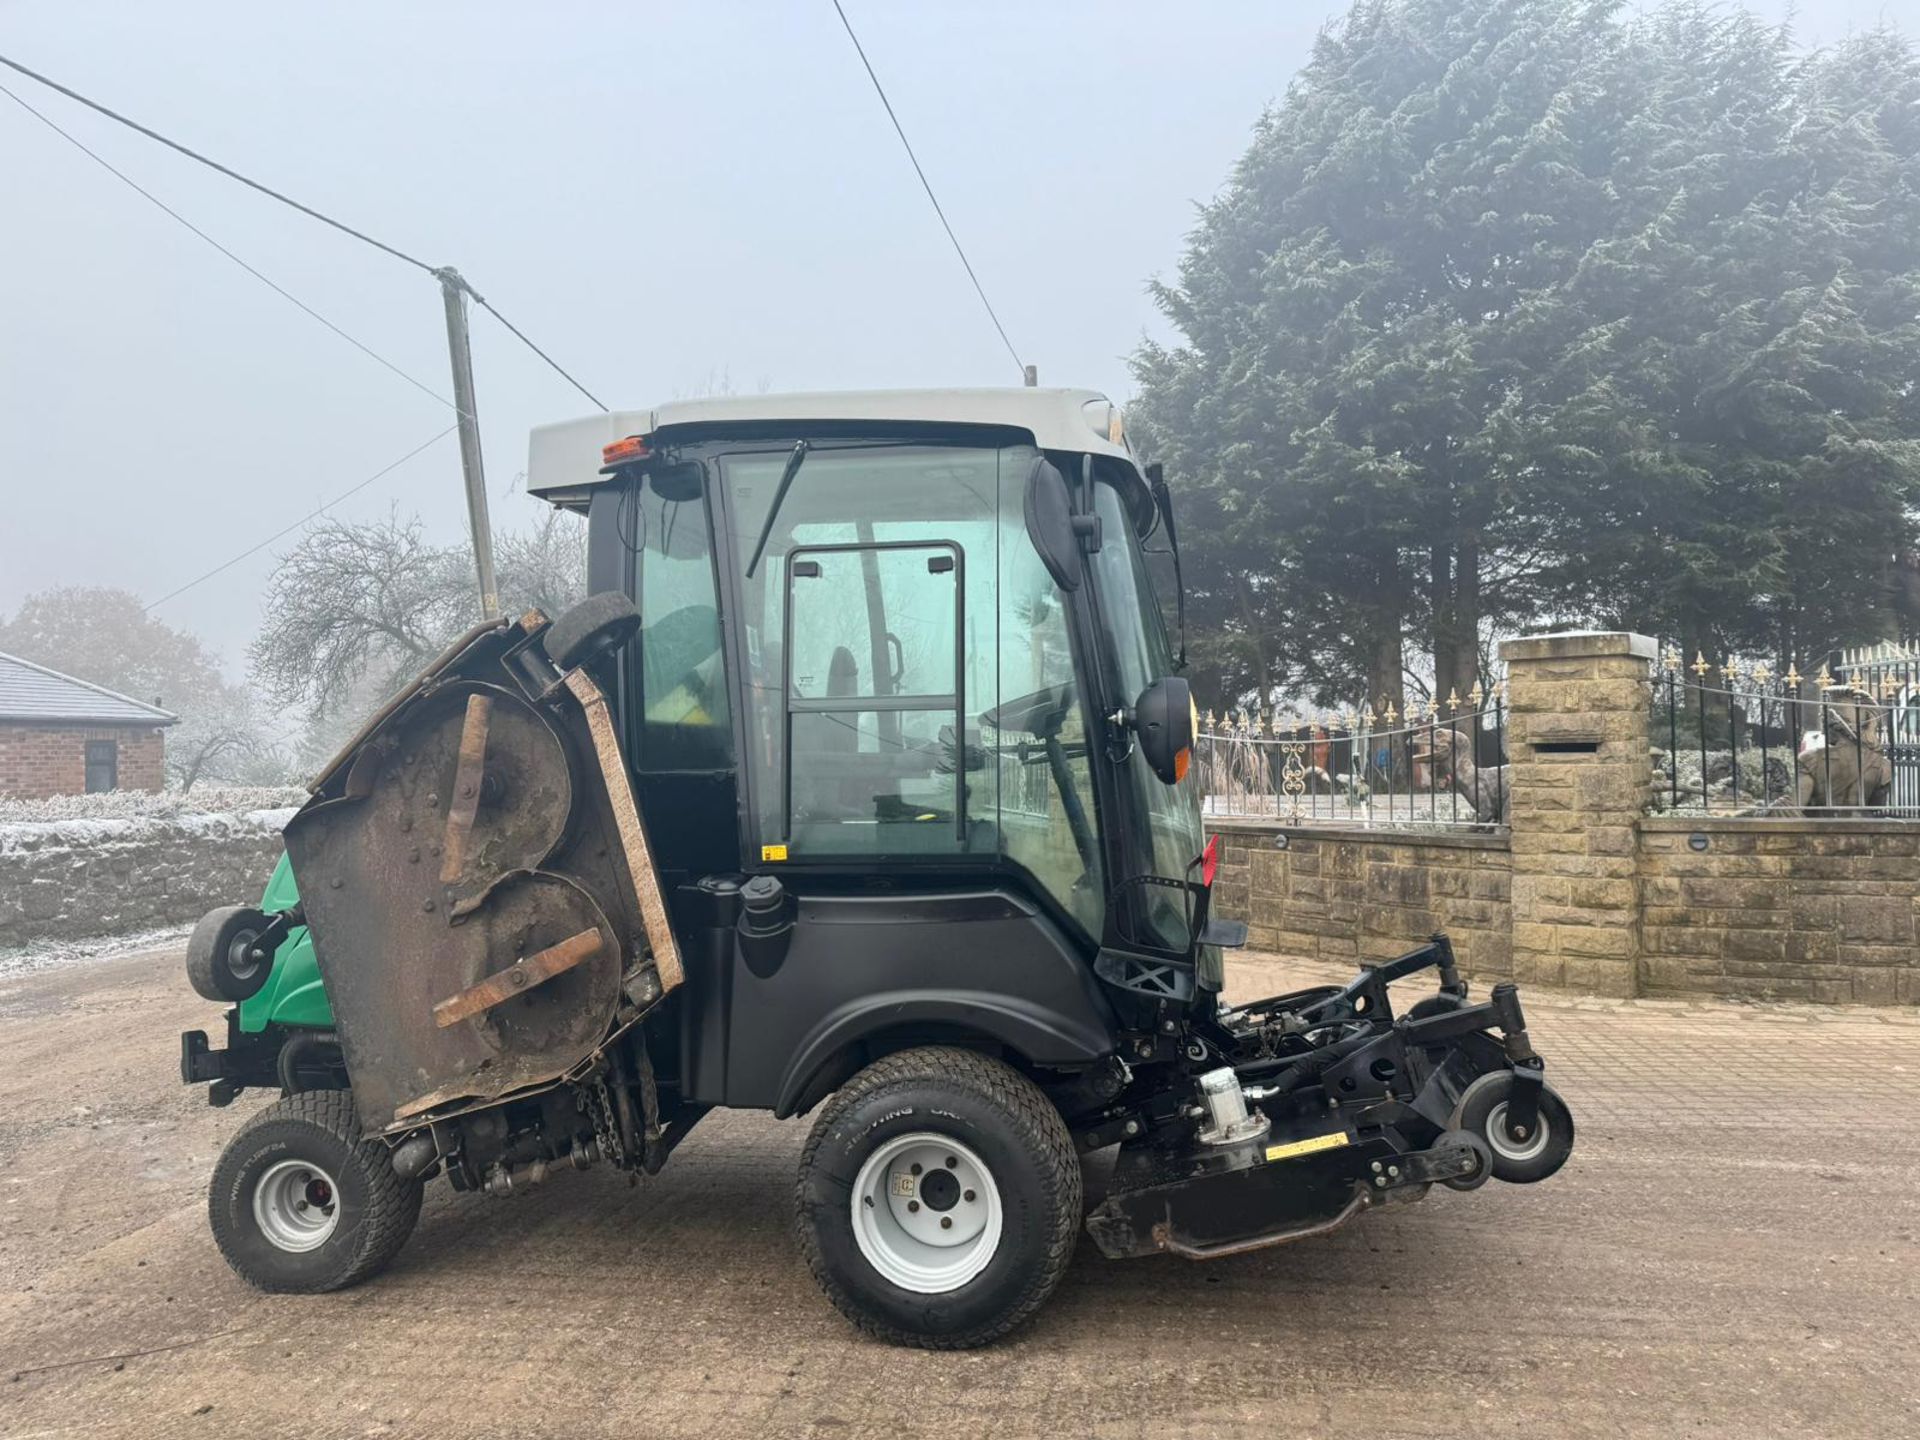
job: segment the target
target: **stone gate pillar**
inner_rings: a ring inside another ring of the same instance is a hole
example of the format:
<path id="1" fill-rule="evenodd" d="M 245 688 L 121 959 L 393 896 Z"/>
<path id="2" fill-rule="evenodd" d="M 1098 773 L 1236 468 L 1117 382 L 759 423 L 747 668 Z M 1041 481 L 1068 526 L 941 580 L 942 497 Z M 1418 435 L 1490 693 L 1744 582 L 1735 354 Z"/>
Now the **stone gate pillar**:
<path id="1" fill-rule="evenodd" d="M 1508 667 L 1513 971 L 1518 981 L 1567 986 L 1599 995 L 1630 996 L 1636 993 L 1640 934 L 1636 868 L 1636 826 L 1650 792 L 1649 719 L 1651 669 L 1658 655 L 1655 640 L 1631 633 L 1575 632 L 1509 639 L 1500 648 Z"/>

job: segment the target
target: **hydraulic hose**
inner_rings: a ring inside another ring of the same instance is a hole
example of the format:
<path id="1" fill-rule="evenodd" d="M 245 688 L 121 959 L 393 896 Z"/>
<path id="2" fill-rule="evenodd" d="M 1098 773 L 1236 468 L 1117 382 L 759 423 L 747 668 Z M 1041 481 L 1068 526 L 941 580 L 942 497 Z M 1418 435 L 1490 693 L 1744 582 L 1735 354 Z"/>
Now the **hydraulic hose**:
<path id="1" fill-rule="evenodd" d="M 276 1071 L 283 1092 L 288 1095 L 299 1093 L 303 1087 L 299 1083 L 298 1067 L 309 1051 L 325 1046 L 338 1047 L 337 1033 L 330 1031 L 303 1031 L 290 1038 L 281 1048 L 276 1060 Z"/>

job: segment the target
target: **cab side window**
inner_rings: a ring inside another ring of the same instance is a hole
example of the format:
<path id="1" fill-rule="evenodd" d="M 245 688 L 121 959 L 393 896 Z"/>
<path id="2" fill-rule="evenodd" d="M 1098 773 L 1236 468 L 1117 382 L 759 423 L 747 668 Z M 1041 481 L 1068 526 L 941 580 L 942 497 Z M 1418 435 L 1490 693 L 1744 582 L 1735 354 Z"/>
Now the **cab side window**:
<path id="1" fill-rule="evenodd" d="M 679 486 L 648 476 L 643 485 L 623 492 L 616 508 L 616 529 L 636 568 L 635 592 L 643 620 L 630 670 L 638 737 L 634 752 L 636 767 L 643 771 L 714 770 L 732 767 L 734 761 L 716 584 L 704 501 L 683 473 Z"/>

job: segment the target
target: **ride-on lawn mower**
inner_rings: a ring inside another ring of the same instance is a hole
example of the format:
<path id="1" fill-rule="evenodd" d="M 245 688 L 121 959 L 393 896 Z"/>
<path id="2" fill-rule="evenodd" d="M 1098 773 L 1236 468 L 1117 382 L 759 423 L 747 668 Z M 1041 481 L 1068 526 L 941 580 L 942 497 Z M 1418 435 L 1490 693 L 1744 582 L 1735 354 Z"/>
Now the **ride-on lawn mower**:
<path id="1" fill-rule="evenodd" d="M 704 1112 L 718 1105 L 817 1115 L 800 1164 L 796 1218 L 800 1249 L 833 1302 L 863 1329 L 899 1342 L 952 1348 L 990 1342 L 1034 1312 L 1061 1279 L 1081 1226 L 1106 1256 L 1229 1254 L 1326 1232 L 1369 1207 L 1484 1182 L 1543 1180 L 1568 1158 L 1573 1120 L 1544 1078 L 1511 985 L 1471 1004 L 1444 937 L 1337 986 L 1226 1007 L 1222 956 L 1246 927 L 1209 914 L 1215 860 L 1188 772 L 1195 713 L 1147 574 L 1148 553 L 1179 566 L 1171 497 L 1156 468 L 1136 465 L 1112 405 L 1088 391 L 1026 390 L 715 399 L 536 430 L 528 488 L 589 521 L 589 599 L 554 621 L 537 612 L 475 626 L 367 724 L 315 783 L 260 907 L 216 910 L 193 933 L 187 967 L 196 990 L 229 1003 L 225 1048 L 184 1035 L 182 1075 L 223 1105 L 248 1088 L 282 1095 L 243 1124 L 217 1163 L 209 1200 L 215 1239 L 238 1273 L 269 1291 L 326 1291 L 375 1274 L 407 1239 L 427 1179 L 504 1196 L 568 1167 L 656 1172 Z M 1104 1200 L 1083 1214 L 1081 1156 L 1120 1147 Z M 1439 987 L 1397 1017 L 1389 984 L 1431 969 Z"/>

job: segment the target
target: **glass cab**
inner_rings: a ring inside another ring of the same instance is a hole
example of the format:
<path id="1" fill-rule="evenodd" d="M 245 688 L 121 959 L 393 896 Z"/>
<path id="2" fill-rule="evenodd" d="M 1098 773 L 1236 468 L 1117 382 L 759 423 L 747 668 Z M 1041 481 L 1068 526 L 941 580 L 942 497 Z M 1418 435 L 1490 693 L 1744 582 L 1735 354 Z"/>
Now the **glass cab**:
<path id="1" fill-rule="evenodd" d="M 1098 526 L 1073 587 L 1058 584 L 1027 534 L 1025 493 L 1040 452 L 1028 439 L 922 430 L 896 434 L 692 434 L 618 474 L 592 498 L 594 588 L 617 583 L 637 598 L 644 626 L 621 676 L 629 751 L 648 824 L 669 871 L 773 870 L 791 881 L 939 871 L 939 883 L 1005 873 L 1072 930 L 1096 943 L 1110 931 L 1109 901 L 1129 875 L 1186 878 L 1203 844 L 1191 780 L 1171 787 L 1154 776 L 1113 717 L 1174 666 L 1141 552 L 1155 513 L 1136 469 L 1108 458 L 1051 455 Z M 1156 900 L 1131 920 L 1170 946 L 1186 948 L 1177 908 Z"/>

